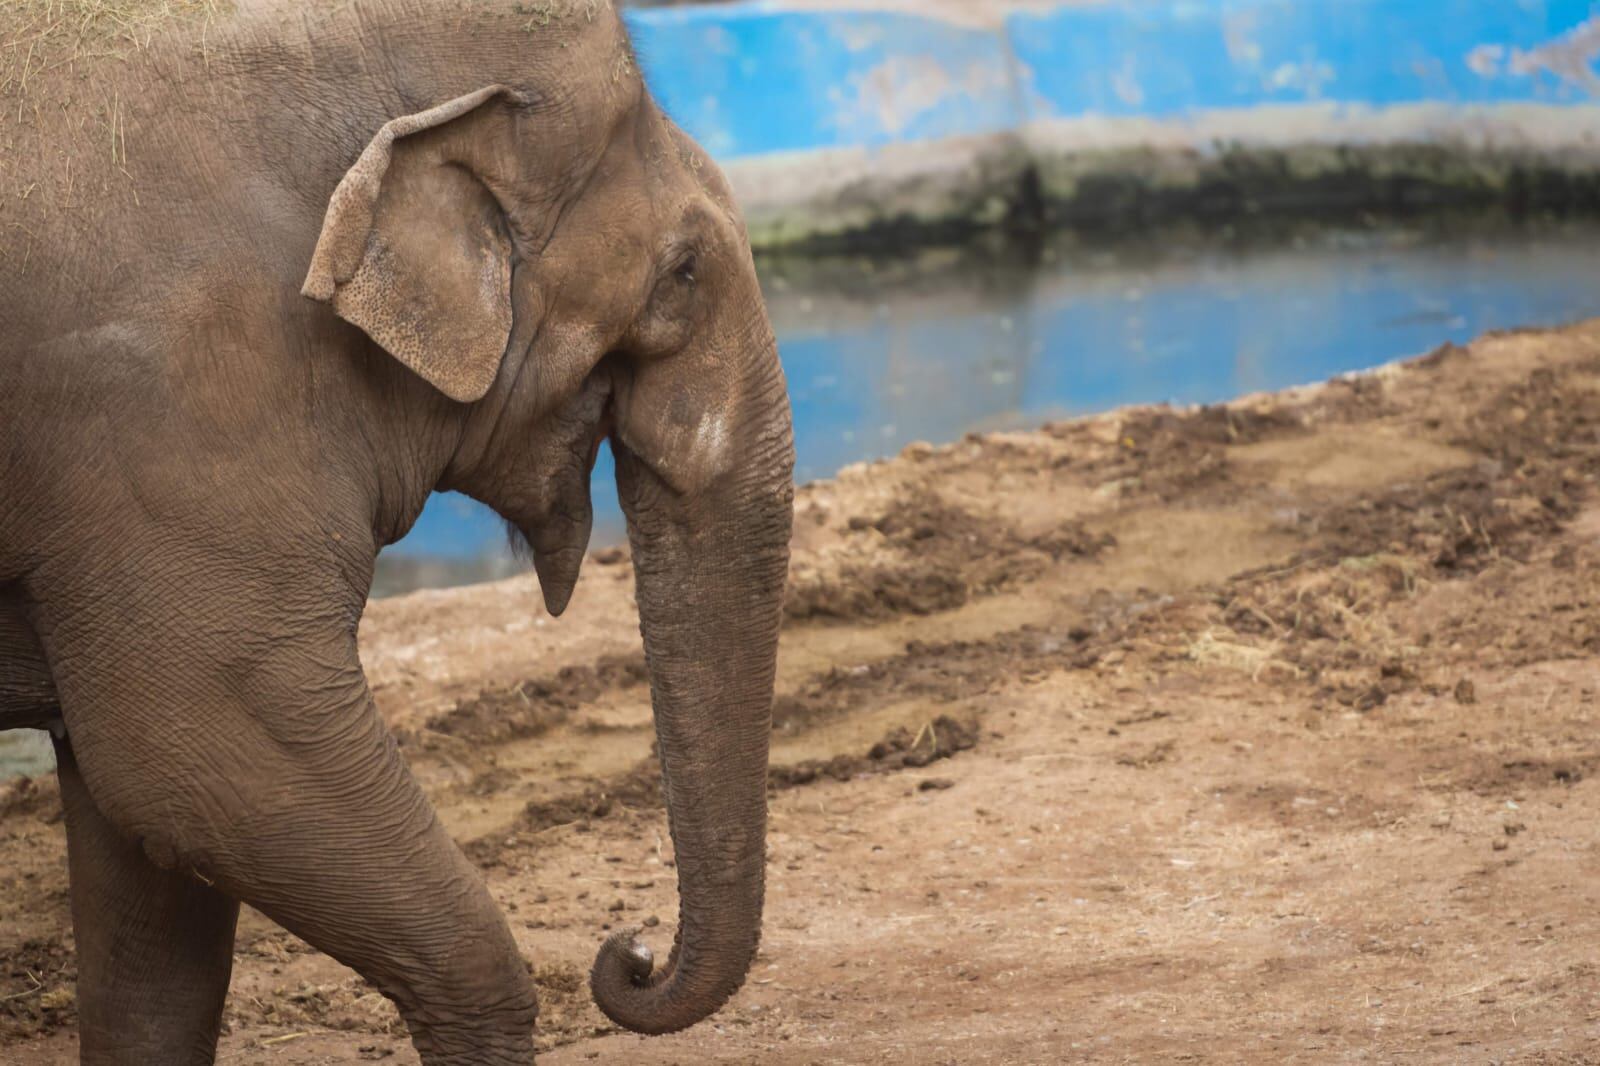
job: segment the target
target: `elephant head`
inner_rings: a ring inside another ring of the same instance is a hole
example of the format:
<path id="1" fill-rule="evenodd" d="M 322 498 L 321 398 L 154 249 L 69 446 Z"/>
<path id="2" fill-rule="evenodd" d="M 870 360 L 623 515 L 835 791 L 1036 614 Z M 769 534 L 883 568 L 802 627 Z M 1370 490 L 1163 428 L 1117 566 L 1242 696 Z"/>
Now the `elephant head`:
<path id="1" fill-rule="evenodd" d="M 743 982 L 758 943 L 763 897 L 767 762 L 777 637 L 792 511 L 793 442 L 786 389 L 745 236 L 728 188 L 715 166 L 652 102 L 634 76 L 607 85 L 604 106 L 574 106 L 571 96 L 497 83 L 386 124 L 340 184 L 327 213 L 303 292 L 326 303 L 449 401 L 456 444 L 439 487 L 461 490 L 498 510 L 529 543 L 550 611 L 564 609 L 586 549 L 590 524 L 589 476 L 598 442 L 610 437 L 629 534 L 681 900 L 677 940 L 661 968 L 632 934 L 612 936 L 601 949 L 591 977 L 596 1003 L 617 1023 L 641 1033 L 663 1033 L 689 1026 L 719 1008 Z"/>

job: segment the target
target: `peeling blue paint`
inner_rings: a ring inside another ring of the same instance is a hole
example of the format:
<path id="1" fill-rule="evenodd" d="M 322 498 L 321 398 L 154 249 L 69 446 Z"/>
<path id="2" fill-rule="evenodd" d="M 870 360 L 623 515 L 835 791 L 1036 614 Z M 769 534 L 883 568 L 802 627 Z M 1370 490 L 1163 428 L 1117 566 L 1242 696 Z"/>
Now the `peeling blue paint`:
<path id="1" fill-rule="evenodd" d="M 997 33 L 919 16 L 886 12 L 816 12 L 753 4 L 635 10 L 628 17 L 639 57 L 655 95 L 680 124 L 718 158 L 843 146 L 875 147 L 894 142 L 988 133 L 1013 128 L 1019 121 L 1003 38 Z"/>
<path id="2" fill-rule="evenodd" d="M 1418 103 L 1588 102 L 1597 95 L 1600 77 L 1588 84 L 1559 70 L 1573 61 L 1528 62 L 1543 49 L 1562 54 L 1563 38 L 1587 26 L 1600 27 L 1600 5 L 1587 0 L 1544 0 L 1538 4 L 1484 3 L 1479 0 L 1341 0 L 1321 3 L 1286 0 L 1216 0 L 1210 3 L 1110 6 L 1011 14 L 1005 24 L 1021 66 L 1032 110 L 1042 116 L 1172 117 L 1200 111 L 1328 101 L 1370 107 Z M 1137 84 L 1137 98 L 1130 99 L 1125 82 Z"/>
<path id="3" fill-rule="evenodd" d="M 1018 129 L 1033 119 L 1089 116 L 1170 118 L 1212 110 L 1327 102 L 1371 109 L 1407 104 L 1590 103 L 1600 101 L 1600 0 L 1181 0 L 1072 6 L 1012 14 L 990 27 L 898 11 L 813 9 L 770 0 L 743 3 L 633 10 L 626 15 L 653 91 L 675 118 L 719 159 L 932 140 Z"/>

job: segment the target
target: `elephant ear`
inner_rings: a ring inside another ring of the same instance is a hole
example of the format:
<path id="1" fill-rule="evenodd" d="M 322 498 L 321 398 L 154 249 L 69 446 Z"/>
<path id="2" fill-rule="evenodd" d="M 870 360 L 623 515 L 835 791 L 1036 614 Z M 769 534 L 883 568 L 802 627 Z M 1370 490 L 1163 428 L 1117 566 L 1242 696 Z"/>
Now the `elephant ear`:
<path id="1" fill-rule="evenodd" d="M 401 362 L 453 400 L 467 403 L 483 398 L 496 378 L 512 329 L 512 240 L 504 211 L 488 186 L 463 157 L 477 136 L 472 127 L 496 120 L 497 104 L 521 103 L 521 95 L 501 86 L 490 86 L 426 111 L 389 121 L 378 133 L 334 191 L 303 289 L 304 296 L 329 303 L 339 316 L 358 327 Z"/>

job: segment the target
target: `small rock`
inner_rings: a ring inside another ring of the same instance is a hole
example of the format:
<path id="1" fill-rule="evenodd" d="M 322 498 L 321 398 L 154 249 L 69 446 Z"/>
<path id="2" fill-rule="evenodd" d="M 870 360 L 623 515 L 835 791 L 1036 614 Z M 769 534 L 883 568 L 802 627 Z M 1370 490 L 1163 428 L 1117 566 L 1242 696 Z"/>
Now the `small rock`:
<path id="1" fill-rule="evenodd" d="M 1508 849 L 1510 843 L 1505 839 L 1501 838 L 1493 841 L 1492 848 L 1496 851 L 1503 851 Z"/>
<path id="2" fill-rule="evenodd" d="M 609 911 L 614 913 L 623 911 L 627 908 L 625 902 L 619 898 L 609 905 L 608 910 Z"/>
<path id="3" fill-rule="evenodd" d="M 1453 695 L 1457 703 L 1464 705 L 1476 704 L 1475 686 L 1470 679 L 1462 678 L 1454 686 Z"/>
<path id="4" fill-rule="evenodd" d="M 658 916 L 654 915 L 650 915 L 643 920 L 643 926 L 649 928 L 653 928 L 660 925 L 660 920 Z"/>
<path id="5" fill-rule="evenodd" d="M 924 791 L 945 790 L 953 787 L 956 782 L 952 779 L 936 777 L 924 779 L 918 783 L 918 791 Z"/>

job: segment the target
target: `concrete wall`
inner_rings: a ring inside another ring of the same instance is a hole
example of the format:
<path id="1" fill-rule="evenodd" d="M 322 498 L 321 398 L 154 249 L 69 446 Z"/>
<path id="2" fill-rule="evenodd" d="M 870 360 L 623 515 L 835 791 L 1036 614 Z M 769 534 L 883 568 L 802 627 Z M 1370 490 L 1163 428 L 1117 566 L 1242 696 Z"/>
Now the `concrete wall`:
<path id="1" fill-rule="evenodd" d="M 984 0 L 746 0 L 740 3 L 630 11 L 628 16 L 643 65 L 659 99 L 729 169 L 759 243 L 780 243 L 896 224 L 982 224 L 1041 204 L 1069 221 L 1250 211 L 1281 206 L 1400 207 L 1419 202 L 1600 200 L 1600 2 L 1582 0 L 1085 0 L 1055 4 Z"/>

